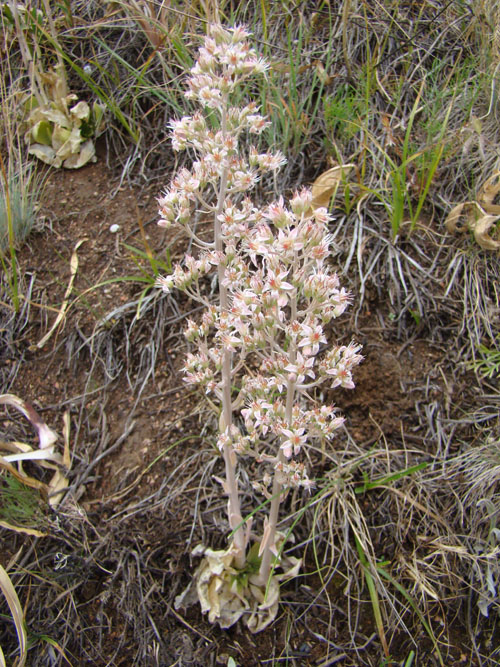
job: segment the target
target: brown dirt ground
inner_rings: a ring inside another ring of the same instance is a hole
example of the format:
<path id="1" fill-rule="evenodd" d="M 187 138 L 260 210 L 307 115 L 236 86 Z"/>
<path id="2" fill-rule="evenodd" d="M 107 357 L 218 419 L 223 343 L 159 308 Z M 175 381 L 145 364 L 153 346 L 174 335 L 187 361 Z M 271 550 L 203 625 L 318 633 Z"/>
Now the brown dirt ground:
<path id="1" fill-rule="evenodd" d="M 78 171 L 53 171 L 48 175 L 41 214 L 46 218 L 43 232 L 35 232 L 19 255 L 26 276 L 35 275 L 34 303 L 52 307 L 47 311 L 33 304 L 29 325 L 16 345 L 24 360 L 9 391 L 34 403 L 48 424 L 62 433 L 62 414 L 68 409 L 72 419 L 71 446 L 73 457 L 70 500 L 58 519 L 52 517 L 51 536 L 38 539 L 3 534 L 4 564 L 19 547 L 40 565 L 40 578 L 53 581 L 46 591 L 47 616 L 32 609 L 41 599 L 25 585 L 20 590 L 30 632 L 50 635 L 63 646 L 72 665 L 225 665 L 229 656 L 247 667 L 285 661 L 295 665 L 357 665 L 356 651 L 343 652 L 347 634 L 346 607 L 341 590 L 332 583 L 332 598 L 339 606 L 328 646 L 325 622 L 329 613 L 321 606 L 313 609 L 289 631 L 291 614 L 303 611 L 319 582 L 313 575 L 288 586 L 283 593 L 284 604 L 278 620 L 265 632 L 253 637 L 240 625 L 228 632 L 212 627 L 195 607 L 184 618 L 172 609 L 172 601 L 188 581 L 191 548 L 202 539 L 223 544 L 213 523 L 224 522 L 222 502 L 204 527 L 193 519 L 193 492 L 189 480 L 213 460 L 208 446 L 206 455 L 200 455 L 200 433 L 207 418 L 196 396 L 185 391 L 179 369 L 182 364 L 182 323 L 173 310 L 166 310 L 173 323 L 160 337 L 154 373 L 138 396 L 142 380 L 141 357 L 154 321 L 147 315 L 129 330 L 135 309 L 124 316 L 124 326 L 111 317 L 107 330 L 100 328 L 97 364 L 89 340 L 97 321 L 136 298 L 143 286 L 133 282 L 116 282 L 85 292 L 97 283 L 140 273 L 123 243 L 145 250 L 144 237 L 156 254 L 167 243 L 175 260 L 183 248 L 179 240 L 166 238 L 156 224 L 156 198 L 161 188 L 158 183 L 144 183 L 143 187 L 120 186 L 101 161 Z M 388 306 L 374 301 L 363 310 L 356 333 L 347 318 L 339 330 L 346 343 L 352 334 L 364 344 L 365 361 L 356 372 L 356 390 L 331 394 L 345 415 L 352 438 L 366 446 L 384 440 L 391 445 L 423 445 L 414 408 L 419 400 L 431 401 L 462 389 L 446 386 L 441 369 L 444 351 L 417 337 L 407 344 L 379 326 L 375 310 Z M 355 640 L 373 655 L 370 664 L 378 664 L 381 653 L 368 601 L 364 605 Z M 70 280 L 72 252 L 78 255 L 78 268 L 66 318 L 42 349 L 36 347 L 55 319 Z M 447 658 L 449 665 L 470 664 L 470 652 L 461 646 L 460 622 L 438 604 L 435 615 L 457 628 Z M 30 665 L 59 664 L 56 651 L 39 639 L 30 653 Z M 419 640 L 419 665 L 436 665 L 429 643 L 422 634 Z M 407 637 L 392 637 L 391 651 L 401 661 L 412 647 Z M 54 553 L 67 555 L 64 567 L 54 570 Z M 181 490 L 172 502 L 161 500 L 177 483 Z M 206 510 L 212 496 L 205 488 L 199 501 Z M 192 305 L 178 302 L 179 314 L 188 311 Z M 117 234 L 110 233 L 112 223 L 121 226 Z M 178 470 L 187 475 L 183 487 Z M 185 436 L 183 445 L 169 447 Z M 106 375 L 114 367 L 116 380 Z M 381 537 L 381 551 L 389 548 Z M 133 348 L 126 351 L 127 335 Z"/>

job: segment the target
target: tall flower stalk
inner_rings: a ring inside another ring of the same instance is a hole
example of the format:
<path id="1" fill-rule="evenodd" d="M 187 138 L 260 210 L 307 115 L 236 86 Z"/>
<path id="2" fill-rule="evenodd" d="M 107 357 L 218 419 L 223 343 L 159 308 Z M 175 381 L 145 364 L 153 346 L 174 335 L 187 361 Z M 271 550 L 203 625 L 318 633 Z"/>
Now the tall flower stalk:
<path id="1" fill-rule="evenodd" d="M 181 168 L 159 200 L 161 226 L 182 225 L 196 250 L 196 256 L 186 255 L 170 276 L 159 278 L 158 285 L 167 292 L 177 287 L 206 308 L 200 322 L 188 321 L 186 336 L 198 351 L 186 354 L 185 382 L 200 386 L 219 419 L 218 447 L 225 461 L 225 479 L 218 479 L 228 499 L 228 519 L 232 541 L 227 551 L 214 551 L 201 546 L 204 558 L 195 575 L 196 593 L 209 618 L 226 628 L 243 615 L 252 631 L 260 630 L 273 620 L 277 610 L 280 579 L 296 574 L 300 561 L 283 557 L 284 535 L 277 530 L 280 504 L 289 488 L 309 489 L 314 485 L 299 454 L 316 441 L 330 438 L 343 421 L 333 406 L 315 404 L 312 390 L 323 384 L 353 388 L 351 369 L 360 362 L 359 345 L 329 346 L 324 326 L 343 313 L 351 299 L 328 264 L 332 239 L 327 227 L 331 219 L 325 208 L 314 208 L 311 192 L 303 188 L 286 203 L 283 197 L 265 207 L 257 207 L 247 195 L 264 173 L 276 171 L 286 162 L 281 152 L 260 152 L 253 145 L 244 153 L 242 138 L 260 134 L 269 124 L 254 102 L 237 105 L 243 86 L 251 76 L 265 73 L 268 66 L 248 43 L 248 33 L 240 27 L 227 29 L 214 25 L 205 40 L 187 82 L 186 96 L 200 104 L 201 111 L 171 123 L 173 148 L 177 150 L 191 149 L 196 156 L 191 169 Z M 238 484 L 238 468 L 252 458 L 259 464 L 259 476 L 251 484 L 268 501 L 269 513 L 263 520 L 260 534 L 253 532 L 251 519 L 244 521 Z M 220 298 L 213 304 L 206 295 L 207 275 L 216 273 Z M 206 239 L 206 221 L 213 220 L 213 235 Z"/>

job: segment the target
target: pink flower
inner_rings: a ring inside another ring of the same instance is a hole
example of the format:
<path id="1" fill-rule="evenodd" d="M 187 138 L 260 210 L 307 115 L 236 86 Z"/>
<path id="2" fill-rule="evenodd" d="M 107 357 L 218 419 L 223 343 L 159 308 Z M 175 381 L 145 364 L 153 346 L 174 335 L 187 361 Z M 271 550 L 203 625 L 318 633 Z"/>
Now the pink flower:
<path id="1" fill-rule="evenodd" d="M 192 342 L 198 338 L 199 334 L 199 329 L 196 323 L 192 320 L 188 318 L 187 321 L 187 326 L 184 331 L 184 335 L 188 341 Z"/>
<path id="2" fill-rule="evenodd" d="M 324 335 L 322 327 L 318 324 L 311 326 L 304 324 L 301 328 L 301 339 L 298 345 L 300 347 L 304 347 L 304 354 L 307 356 L 316 355 L 319 350 L 320 343 L 327 343 L 326 335 Z"/>
<path id="3" fill-rule="evenodd" d="M 172 289 L 174 285 L 174 281 L 172 276 L 168 276 L 164 277 L 162 276 L 158 276 L 155 282 L 155 286 L 163 290 L 164 293 L 168 294 Z"/>
<path id="4" fill-rule="evenodd" d="M 242 25 L 237 25 L 232 28 L 228 29 L 228 33 L 230 34 L 232 42 L 234 43 L 241 42 L 245 40 L 249 37 L 251 33 L 245 29 Z"/>
<path id="5" fill-rule="evenodd" d="M 292 229 L 279 229 L 278 236 L 276 244 L 276 248 L 279 255 L 292 255 L 302 249 L 304 245 L 303 241 L 299 237 L 299 229 L 296 227 Z"/>
<path id="6" fill-rule="evenodd" d="M 314 218 L 317 223 L 323 224 L 327 224 L 334 219 L 332 217 L 329 213 L 327 209 L 323 207 L 317 208 L 313 211 Z"/>
<path id="7" fill-rule="evenodd" d="M 258 114 L 252 114 L 247 117 L 247 120 L 249 131 L 254 134 L 259 134 L 265 129 L 271 125 L 271 122 L 266 119 L 262 116 Z"/>
<path id="8" fill-rule="evenodd" d="M 230 192 L 243 192 L 252 189 L 259 180 L 259 174 L 249 169 L 247 170 L 238 170 L 231 174 L 230 181 Z"/>
<path id="9" fill-rule="evenodd" d="M 287 225 L 292 224 L 293 220 L 290 212 L 286 209 L 284 205 L 284 201 L 281 195 L 277 202 L 275 202 L 269 206 L 265 213 L 266 217 L 277 227 L 283 227 Z"/>
<path id="10" fill-rule="evenodd" d="M 244 70 L 248 73 L 260 74 L 265 72 L 269 69 L 270 65 L 265 59 L 261 58 L 248 58 L 244 64 Z"/>
<path id="11" fill-rule="evenodd" d="M 210 108 L 215 109 L 220 109 L 222 100 L 221 90 L 207 86 L 203 86 L 197 91 L 197 95 L 201 102 Z"/>
<path id="12" fill-rule="evenodd" d="M 288 274 L 288 271 L 282 271 L 278 272 L 273 270 L 269 270 L 267 275 L 265 284 L 264 291 L 270 291 L 277 294 L 282 290 L 289 291 L 293 290 L 294 286 L 290 283 L 283 280 Z"/>
<path id="13" fill-rule="evenodd" d="M 305 431 L 304 427 L 296 430 L 282 429 L 281 434 L 287 438 L 280 446 L 287 458 L 291 458 L 292 450 L 294 455 L 298 455 L 302 447 L 307 442 L 307 435 L 303 435 Z"/>
<path id="14" fill-rule="evenodd" d="M 279 151 L 275 153 L 268 152 L 259 154 L 255 147 L 251 147 L 249 154 L 249 162 L 251 166 L 257 167 L 264 171 L 275 171 L 281 168 L 287 161 L 283 154 Z"/>
<path id="15" fill-rule="evenodd" d="M 299 351 L 296 356 L 296 362 L 288 364 L 285 369 L 289 374 L 289 380 L 299 385 L 303 383 L 306 376 L 313 378 L 315 378 L 315 374 L 312 369 L 314 365 L 314 357 L 304 358 L 302 354 Z"/>
<path id="16" fill-rule="evenodd" d="M 331 387 L 341 386 L 345 388 L 352 389 L 355 387 L 352 377 L 351 373 L 344 364 L 339 362 L 332 367 L 326 370 L 326 374 L 332 376 L 334 379 Z"/>
<path id="17" fill-rule="evenodd" d="M 295 342 L 301 330 L 301 323 L 297 320 L 295 320 L 287 325 L 286 324 L 285 330 L 286 336 L 290 338 L 291 340 Z"/>

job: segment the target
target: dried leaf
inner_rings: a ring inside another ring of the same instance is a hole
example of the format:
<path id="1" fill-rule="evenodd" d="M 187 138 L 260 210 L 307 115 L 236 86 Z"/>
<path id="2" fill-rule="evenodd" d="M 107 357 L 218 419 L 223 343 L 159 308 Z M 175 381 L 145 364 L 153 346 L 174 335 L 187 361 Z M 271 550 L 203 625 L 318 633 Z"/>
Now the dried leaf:
<path id="1" fill-rule="evenodd" d="M 84 120 L 88 121 L 90 117 L 90 108 L 88 104 L 83 101 L 77 102 L 77 104 L 70 108 L 70 114 L 80 120 Z"/>
<path id="2" fill-rule="evenodd" d="M 459 204 L 452 209 L 445 220 L 445 225 L 450 233 L 471 230 L 478 245 L 482 248 L 488 250 L 500 250 L 500 241 L 492 237 L 490 232 L 500 218 L 500 206 L 493 203 L 500 191 L 500 170 L 490 176 L 479 190 L 476 201 Z M 465 225 L 458 226 L 461 218 L 465 219 Z"/>
<path id="3" fill-rule="evenodd" d="M 69 129 L 69 121 L 64 112 L 52 104 L 46 107 L 38 107 L 30 118 L 30 125 L 34 119 L 49 121 L 54 124 L 54 129 L 57 127 Z"/>
<path id="4" fill-rule="evenodd" d="M 51 448 L 49 449 L 45 449 L 41 449 L 31 450 L 27 452 L 15 454 L 11 454 L 4 457 L 4 461 L 12 463 L 33 460 L 39 461 L 42 465 L 45 463 L 45 467 L 52 467 L 44 462 L 53 461 L 59 463 L 63 462 L 61 456 Z"/>
<path id="5" fill-rule="evenodd" d="M 477 199 L 479 203 L 487 213 L 494 214 L 500 214 L 500 206 L 493 204 L 495 198 L 500 192 L 500 171 L 497 171 L 489 177 L 478 192 Z"/>
<path id="6" fill-rule="evenodd" d="M 16 441 L 11 442 L 7 442 L 2 440 L 0 443 L 0 448 L 4 453 L 9 452 L 14 454 L 28 452 L 33 452 L 33 447 L 29 444 Z"/>
<path id="7" fill-rule="evenodd" d="M 74 127 L 70 130 L 72 131 L 56 126 L 53 135 L 53 146 L 56 150 L 58 156 L 65 160 L 62 166 L 66 166 L 66 162 L 72 158 L 74 160 L 78 160 L 81 154 L 81 150 L 83 149 L 81 133 L 79 127 Z M 89 143 L 93 146 L 92 142 Z"/>
<path id="8" fill-rule="evenodd" d="M 250 575 L 246 584 L 244 578 L 238 577 L 239 572 L 233 565 L 236 550 L 233 544 L 226 550 L 213 550 L 199 544 L 193 551 L 193 555 L 204 556 L 194 575 L 193 580 L 181 595 L 175 598 L 175 609 L 185 608 L 198 600 L 203 613 L 208 613 L 209 622 L 216 622 L 223 628 L 231 627 L 242 617 L 252 633 L 260 632 L 273 622 L 278 612 L 280 587 L 278 583 L 296 576 L 301 565 L 301 559 L 282 557 L 278 567 L 282 572 L 272 574 L 264 586 L 258 579 L 258 575 Z M 276 532 L 276 543 L 281 547 L 285 539 L 284 533 Z"/>
<path id="9" fill-rule="evenodd" d="M 300 569 L 302 565 L 302 559 L 290 556 L 285 561 L 289 568 L 285 570 L 280 574 L 275 575 L 279 582 L 290 580 L 296 577 L 299 573 Z"/>
<path id="10" fill-rule="evenodd" d="M 324 207 L 328 208 L 331 200 L 336 194 L 339 187 L 349 172 L 355 166 L 352 164 L 334 166 L 322 174 L 316 179 L 311 188 L 312 194 L 312 208 L 317 208 Z"/>
<path id="11" fill-rule="evenodd" d="M 63 419 L 64 423 L 63 430 L 64 447 L 63 458 L 63 464 L 66 469 L 70 471 L 72 460 L 71 462 L 70 443 L 70 411 L 65 411 Z"/>
<path id="12" fill-rule="evenodd" d="M 69 481 L 65 475 L 60 471 L 56 470 L 48 486 L 49 494 L 49 504 L 55 508 L 62 500 L 64 496 L 66 490 L 69 485 Z"/>
<path id="13" fill-rule="evenodd" d="M 64 69 L 61 65 L 56 65 L 55 67 L 47 72 L 40 72 L 41 79 L 48 88 L 49 97 L 53 100 L 65 99 L 68 95 L 66 80 Z"/>
<path id="14" fill-rule="evenodd" d="M 27 402 L 12 394 L 2 394 L 0 397 L 0 404 L 10 405 L 20 411 L 31 423 L 37 431 L 39 439 L 39 443 L 40 449 L 50 449 L 57 439 L 57 434 L 45 424 L 33 407 Z"/>
<path id="15" fill-rule="evenodd" d="M 16 629 L 20 651 L 20 656 L 17 663 L 17 667 L 24 667 L 26 661 L 27 651 L 27 636 L 25 627 L 23 610 L 15 589 L 5 569 L 0 564 L 0 587 L 7 601 Z"/>
<path id="16" fill-rule="evenodd" d="M 493 240 L 488 233 L 499 219 L 499 216 L 491 215 L 485 215 L 475 222 L 472 228 L 475 240 L 481 248 L 489 250 L 496 250 L 500 249 L 500 241 Z"/>
<path id="17" fill-rule="evenodd" d="M 205 550 L 203 559 L 194 575 L 199 602 L 203 613 L 208 612 L 208 618 L 211 623 L 217 622 L 223 628 L 228 628 L 238 621 L 241 616 L 249 609 L 249 603 L 242 599 L 233 588 L 231 579 L 238 573 L 231 565 L 234 555 L 234 550 L 231 546 L 229 549 L 216 551 L 209 549 Z"/>
<path id="18" fill-rule="evenodd" d="M 7 471 L 19 481 L 26 485 L 36 489 L 40 491 L 44 497 L 47 497 L 48 492 L 47 489 L 47 485 L 39 481 L 34 478 L 24 474 L 22 474 L 12 465 L 1 456 L 0 457 L 0 467 Z"/>
<path id="19" fill-rule="evenodd" d="M 450 233 L 455 233 L 459 227 L 458 223 L 463 214 L 463 210 L 466 204 L 462 203 L 455 206 L 449 213 L 445 220 L 445 225 L 447 229 Z M 460 231 L 464 231 L 463 227 L 458 230 Z"/>
<path id="20" fill-rule="evenodd" d="M 43 162 L 52 166 L 58 169 L 62 164 L 62 160 L 56 154 L 55 150 L 50 146 L 39 144 L 33 144 L 28 148 L 28 153 L 35 156 Z"/>
<path id="21" fill-rule="evenodd" d="M 78 259 L 77 250 L 87 239 L 82 239 L 75 245 L 71 259 L 70 266 L 71 274 L 70 278 L 59 313 L 52 327 L 37 345 L 38 348 L 42 348 L 50 338 L 63 319 L 69 303 L 69 297 L 72 291 L 74 282 L 78 268 Z"/>
<path id="22" fill-rule="evenodd" d="M 329 75 L 326 71 L 322 63 L 319 60 L 314 63 L 315 65 L 316 73 L 321 83 L 325 85 L 329 85 L 333 80 L 333 76 Z"/>
<path id="23" fill-rule="evenodd" d="M 92 141 L 88 140 L 79 147 L 79 152 L 74 151 L 64 162 L 63 165 L 66 168 L 76 169 L 81 167 L 90 162 L 95 162 L 97 159 L 95 153 L 95 147 Z"/>
<path id="24" fill-rule="evenodd" d="M 282 61 L 274 61 L 271 65 L 271 69 L 282 74 L 289 74 L 291 70 L 290 65 L 289 63 Z"/>
<path id="25" fill-rule="evenodd" d="M 252 633 L 256 633 L 260 632 L 273 622 L 277 615 L 279 604 L 279 585 L 275 577 L 272 577 L 266 589 L 266 596 L 265 601 L 262 595 L 263 592 L 261 587 L 250 585 L 253 595 L 257 599 L 261 597 L 262 601 L 246 621 L 247 626 Z"/>
<path id="26" fill-rule="evenodd" d="M 26 534 L 37 537 L 44 537 L 48 535 L 48 533 L 45 533 L 36 529 L 25 527 L 17 526 L 10 523 L 6 521 L 0 520 L 0 527 L 17 532 L 22 534 Z"/>
<path id="27" fill-rule="evenodd" d="M 105 106 L 94 102 L 91 108 L 86 101 L 78 101 L 76 95 L 68 94 L 65 74 L 62 68 L 56 67 L 55 70 L 40 73 L 44 97 L 47 101 L 43 104 L 33 103 L 30 97 L 25 105 L 27 130 L 24 137 L 29 145 L 29 152 L 44 162 L 58 168 L 62 166 L 74 169 L 81 167 L 91 161 L 96 161 L 94 144 L 89 138 L 90 134 L 98 135 L 102 131 Z M 85 136 L 82 136 L 81 127 Z"/>

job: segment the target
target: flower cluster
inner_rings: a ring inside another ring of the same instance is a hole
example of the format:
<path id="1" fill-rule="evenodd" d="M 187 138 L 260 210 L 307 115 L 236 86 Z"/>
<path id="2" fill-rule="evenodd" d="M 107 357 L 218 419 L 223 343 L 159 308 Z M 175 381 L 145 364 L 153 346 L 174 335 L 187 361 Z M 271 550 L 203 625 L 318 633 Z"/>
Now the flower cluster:
<path id="1" fill-rule="evenodd" d="M 206 211 L 215 211 L 207 202 L 219 195 L 220 179 L 225 173 L 224 194 L 228 201 L 226 213 L 231 220 L 233 206 L 228 197 L 253 189 L 263 172 L 278 170 L 287 161 L 280 152 L 269 152 L 259 153 L 253 147 L 247 160 L 240 156 L 238 141 L 241 133 L 259 134 L 269 125 L 268 121 L 257 112 L 257 106 L 253 101 L 242 107 L 231 106 L 230 94 L 250 76 L 265 71 L 268 65 L 247 44 L 248 33 L 240 27 L 230 31 L 217 29 L 207 38 L 189 78 L 186 96 L 199 102 L 202 106 L 220 112 L 221 122 L 219 126 L 211 127 L 210 122 L 201 112 L 171 123 L 173 149 L 178 150 L 193 148 L 201 158 L 193 163 L 192 170 L 182 169 L 172 181 L 169 188 L 159 200 L 160 212 L 160 225 L 166 227 L 175 222 L 187 225 L 192 219 L 192 211 L 197 205 Z M 207 197 L 202 196 L 207 187 L 212 190 Z"/>
<path id="2" fill-rule="evenodd" d="M 279 505 L 281 488 L 313 486 L 303 462 L 298 460 L 303 450 L 319 439 L 330 438 L 344 422 L 333 406 L 311 404 L 312 390 L 321 385 L 353 387 L 352 368 L 361 361 L 360 345 L 329 346 L 325 327 L 344 312 L 351 300 L 329 263 L 333 241 L 329 230 L 330 216 L 326 208 L 315 208 L 310 190 L 299 190 L 287 202 L 282 196 L 266 207 L 258 208 L 247 195 L 263 173 L 280 168 L 286 161 L 281 153 L 260 152 L 253 146 L 244 154 L 242 137 L 260 133 L 269 125 L 252 102 L 240 107 L 232 105 L 232 93 L 251 75 L 267 71 L 267 65 L 248 44 L 248 33 L 239 27 L 227 31 L 218 26 L 207 36 L 188 80 L 187 97 L 198 102 L 203 110 L 171 124 L 173 146 L 176 150 L 193 149 L 197 157 L 191 169 L 181 169 L 159 200 L 160 226 L 182 225 L 197 250 L 196 258 L 188 255 L 170 276 L 158 278 L 158 286 L 168 292 L 176 287 L 207 307 L 200 321 L 188 321 L 186 336 L 196 351 L 188 353 L 184 369 L 186 382 L 202 386 L 212 406 L 220 406 L 220 430 L 217 444 L 225 459 L 230 522 L 238 542 L 239 504 L 235 468 L 245 454 L 264 464 L 262 478 L 253 485 Z M 198 237 L 193 221 L 199 214 L 211 215 L 214 221 L 214 240 Z M 210 273 L 217 273 L 220 303 L 210 304 L 202 284 Z M 275 525 L 266 522 L 261 548 L 273 550 Z M 273 482 L 272 493 L 266 489 Z M 241 414 L 240 427 L 236 415 Z"/>
<path id="3" fill-rule="evenodd" d="M 332 386 L 353 387 L 352 368 L 361 361 L 360 345 L 328 346 L 324 326 L 343 312 L 351 300 L 325 262 L 331 242 L 327 226 L 328 216 L 324 210 L 306 208 L 311 193 L 303 191 L 295 195 L 289 208 L 281 200 L 261 213 L 248 209 L 246 218 L 238 218 L 238 234 L 217 258 L 223 266 L 228 299 L 226 311 L 209 311 L 198 325 L 190 321 L 186 334 L 188 340 L 196 343 L 199 352 L 190 355 L 186 368 L 186 381 L 201 384 L 207 393 L 214 393 L 219 401 L 223 396 L 220 374 L 223 350 L 230 350 L 239 362 L 232 369 L 231 381 L 233 386 L 240 384 L 238 399 L 247 432 L 254 446 L 266 447 L 277 440 L 287 460 L 299 455 L 303 447 L 317 437 L 330 436 L 343 422 L 330 407 L 306 411 L 300 399 L 306 392 L 326 382 Z M 200 251 L 200 258 L 172 276 L 173 286 L 185 289 L 186 282 L 197 287 L 190 294 L 199 294 L 200 267 L 214 263 L 213 251 Z M 295 470 L 286 481 L 287 485 L 311 486 L 304 469 L 299 477 Z M 240 370 L 243 362 L 251 354 L 254 372 L 241 377 Z M 291 419 L 286 414 L 285 403 L 290 392 L 295 396 Z M 285 481 L 286 469 L 281 466 L 281 476 Z M 224 210 L 235 209 L 226 202 Z"/>

